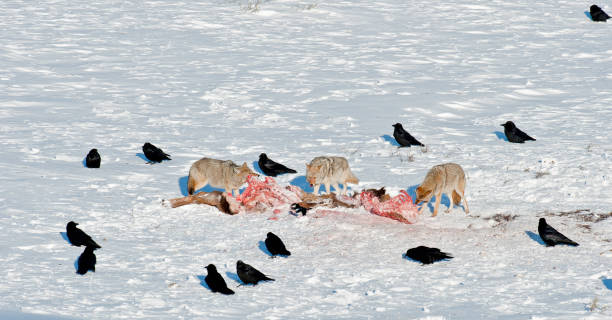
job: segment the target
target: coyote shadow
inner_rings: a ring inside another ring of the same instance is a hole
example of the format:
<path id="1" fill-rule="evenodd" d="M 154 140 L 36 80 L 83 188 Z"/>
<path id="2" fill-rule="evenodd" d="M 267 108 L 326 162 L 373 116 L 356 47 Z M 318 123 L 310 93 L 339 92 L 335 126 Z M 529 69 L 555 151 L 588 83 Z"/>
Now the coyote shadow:
<path id="1" fill-rule="evenodd" d="M 500 141 L 501 140 L 508 142 L 508 140 L 506 136 L 503 132 L 498 131 L 494 131 L 496 132 L 493 132 L 497 137 Z"/>
<path id="2" fill-rule="evenodd" d="M 408 187 L 406 190 L 405 190 L 411 198 L 414 204 L 416 204 L 416 198 L 417 198 L 416 194 L 416 190 L 419 186 L 419 184 Z"/>
<path id="3" fill-rule="evenodd" d="M 184 176 L 180 178 L 179 177 L 178 182 L 181 193 L 184 197 L 189 195 L 188 190 L 188 176 Z M 216 188 L 209 185 L 207 185 L 203 187 L 194 191 L 194 195 L 195 194 L 199 192 L 209 192 L 216 191 L 225 192 L 225 189 L 221 188 Z M 239 189 L 239 192 L 241 192 L 246 188 L 241 188 L 243 189 Z"/>
<path id="4" fill-rule="evenodd" d="M 388 135 L 383 135 L 379 137 L 381 138 L 392 145 L 397 147 L 401 147 L 401 145 L 392 137 Z"/>
<path id="5" fill-rule="evenodd" d="M 182 195 L 184 196 L 188 196 L 188 176 L 184 176 L 178 179 L 178 181 L 179 187 Z"/>
<path id="6" fill-rule="evenodd" d="M 525 231 L 526 235 L 530 237 L 532 240 L 537 242 L 542 245 L 546 245 L 545 243 L 539 235 L 534 233 L 530 231 Z"/>
<path id="7" fill-rule="evenodd" d="M 443 193 L 441 198 L 439 210 L 443 209 L 445 207 L 450 210 L 454 209 L 455 205 L 451 206 L 451 202 L 447 195 Z M 417 199 L 416 190 L 420 185 L 419 184 L 408 187 L 406 191 L 412 199 L 412 200 L 415 205 L 419 205 L 416 202 Z M 433 214 L 436 198 L 434 195 L 427 204 L 428 207 Z M 456 206 L 462 208 L 465 212 L 465 208 L 463 203 L 460 203 Z M 463 201 L 463 198 L 460 200 Z"/>
<path id="8" fill-rule="evenodd" d="M 290 184 L 291 185 L 296 186 L 300 188 L 305 192 L 310 193 L 314 193 L 314 187 L 315 186 L 311 187 L 309 182 L 307 181 L 305 176 L 298 176 L 289 182 Z M 344 184 L 338 183 L 339 190 L 336 190 L 334 186 L 332 184 L 330 187 L 332 192 L 339 194 L 342 190 L 344 188 Z M 319 189 L 319 193 L 326 193 L 327 191 L 324 184 L 321 184 Z M 347 193 L 353 190 L 351 186 L 347 185 Z"/>
<path id="9" fill-rule="evenodd" d="M 307 181 L 305 176 L 298 176 L 290 181 L 289 183 L 300 188 L 304 191 L 308 193 L 313 193 L 314 190 Z"/>
<path id="10" fill-rule="evenodd" d="M 441 196 L 440 207 L 439 205 L 439 210 L 445 210 L 449 209 L 450 210 L 454 208 L 449 204 L 451 203 L 449 198 L 443 193 Z M 428 207 L 431 211 L 433 214 L 436 199 L 436 195 L 427 203 Z"/>

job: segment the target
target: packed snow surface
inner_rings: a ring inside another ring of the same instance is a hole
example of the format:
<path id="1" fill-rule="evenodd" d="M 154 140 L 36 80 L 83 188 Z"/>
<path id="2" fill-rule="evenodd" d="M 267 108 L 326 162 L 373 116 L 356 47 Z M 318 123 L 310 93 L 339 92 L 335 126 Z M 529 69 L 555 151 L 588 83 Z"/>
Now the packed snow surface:
<path id="1" fill-rule="evenodd" d="M 279 319 L 283 318 L 522 319 L 610 319 L 612 315 L 612 141 L 609 128 L 612 121 L 612 24 L 588 21 L 584 13 L 592 3 L 581 1 L 474 0 L 280 1 L 10 0 L 0 1 L 0 163 L 0 319 Z M 467 171 L 468 216 L 460 206 L 445 214 L 449 201 L 443 197 L 439 215 L 431 218 L 431 205 L 415 224 L 405 224 L 355 209 L 315 209 L 304 217 L 282 212 L 249 213 L 228 216 L 209 206 L 193 205 L 170 209 L 161 200 L 185 196 L 189 165 L 204 156 L 254 166 L 260 153 L 299 171 L 276 179 L 282 185 L 295 185 L 311 192 L 305 178 L 305 164 L 318 155 L 345 156 L 361 184 L 350 186 L 352 191 L 385 186 L 393 197 L 404 189 L 414 198 L 414 191 L 432 165 L 455 161 Z M 74 264 L 83 249 L 69 245 L 62 234 L 72 219 L 98 243 L 96 272 L 77 276 Z M 423 266 L 402 256 L 407 249 L 421 245 L 436 247 L 453 255 L 454 259 Z M 581 246 L 545 247 L 536 232 L 540 216 Z M 239 258 L 277 281 L 239 287 L 235 264 Z M 212 262 L 237 294 L 227 296 L 211 293 L 202 282 Z M 292 254 L 289 258 L 269 258 L 262 243 L 269 230 L 280 236 Z M 392 137 L 392 124 L 399 122 L 427 148 L 398 148 Z M 536 140 L 521 144 L 507 143 L 500 124 L 510 120 Z M 148 165 L 140 147 L 149 141 L 173 156 L 171 161 Z M 102 158 L 101 169 L 85 169 L 82 162 L 90 148 L 97 148 Z M 611 13 L 609 2 L 598 4 Z"/>

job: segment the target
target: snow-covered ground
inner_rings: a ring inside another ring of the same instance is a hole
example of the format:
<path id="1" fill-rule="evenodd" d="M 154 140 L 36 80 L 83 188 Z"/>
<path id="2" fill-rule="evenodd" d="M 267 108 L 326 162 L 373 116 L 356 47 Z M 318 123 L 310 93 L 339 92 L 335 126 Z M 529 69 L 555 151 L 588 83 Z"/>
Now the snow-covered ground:
<path id="1" fill-rule="evenodd" d="M 372 1 L 201 1 L 8 0 L 0 2 L 0 266 L 0 318 L 48 319 L 339 318 L 517 319 L 610 319 L 612 315 L 612 143 L 609 128 L 612 117 L 612 25 L 590 22 L 584 14 L 591 2 L 542 0 Z M 467 194 L 471 212 L 466 216 L 460 207 L 432 218 L 430 210 L 411 226 L 353 209 L 318 217 L 268 213 L 227 216 L 210 207 L 193 205 L 170 210 L 160 200 L 183 196 L 190 164 L 204 156 L 253 164 L 261 152 L 299 171 L 276 180 L 304 187 L 305 163 L 320 155 L 344 155 L 362 183 L 352 189 L 386 186 L 393 195 L 403 188 L 412 193 L 431 166 L 449 161 L 461 164 L 468 175 Z M 60 233 L 71 219 L 104 247 L 97 251 L 97 272 L 78 276 L 73 265 L 83 249 L 70 246 Z M 401 257 L 408 248 L 420 245 L 435 246 L 456 256 L 452 260 L 424 266 Z M 580 247 L 545 247 L 537 234 L 538 217 L 545 217 L 555 228 L 580 243 Z M 238 258 L 256 267 L 277 281 L 237 288 L 235 264 Z M 201 284 L 208 264 L 213 262 L 237 295 L 227 296 L 212 293 Z M 392 123 L 401 122 L 427 149 L 398 150 L 392 143 Z M 268 230 L 280 235 L 293 256 L 271 259 L 260 248 Z M 510 119 L 538 141 L 518 145 L 505 142 L 500 124 Z M 173 160 L 150 166 L 143 161 L 140 147 L 148 140 L 173 156 Z M 101 169 L 84 169 L 82 159 L 92 147 L 102 155 Z M 612 12 L 611 4 L 599 3 L 606 12 Z"/>

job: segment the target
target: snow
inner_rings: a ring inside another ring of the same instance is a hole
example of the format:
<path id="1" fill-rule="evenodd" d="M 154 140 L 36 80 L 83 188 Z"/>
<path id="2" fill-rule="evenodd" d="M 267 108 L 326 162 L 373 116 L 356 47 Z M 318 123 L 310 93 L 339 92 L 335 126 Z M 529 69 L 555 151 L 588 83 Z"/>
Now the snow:
<path id="1" fill-rule="evenodd" d="M 414 1 L 222 0 L 197 1 L 37 1 L 13 0 L 0 2 L 0 220 L 0 269 L 5 271 L 0 287 L 0 319 L 30 319 L 359 318 L 470 319 L 609 319 L 612 315 L 611 177 L 612 145 L 608 128 L 612 115 L 612 46 L 609 23 L 595 23 L 584 18 L 590 2 L 503 0 Z M 344 209 L 298 217 L 285 213 L 225 215 L 210 207 L 193 205 L 172 209 L 161 205 L 162 200 L 183 196 L 190 164 L 204 156 L 253 164 L 261 152 L 299 172 L 276 179 L 281 185 L 294 184 L 311 191 L 304 180 L 305 163 L 320 155 L 345 156 L 361 183 L 352 190 L 384 186 L 395 196 L 403 189 L 412 195 L 431 166 L 451 161 L 462 165 L 468 176 L 466 193 L 471 212 L 467 216 L 460 207 L 432 218 L 430 208 L 415 224 L 407 225 L 360 211 Z M 103 247 L 97 251 L 96 274 L 77 275 L 73 264 L 83 249 L 70 246 L 61 234 L 72 219 Z M 455 256 L 452 260 L 424 266 L 401 257 L 407 249 L 418 245 L 435 246 Z M 581 246 L 545 248 L 536 234 L 539 216 Z M 234 264 L 241 259 L 277 281 L 239 288 Z M 212 293 L 201 284 L 208 263 L 214 263 L 237 295 L 225 296 Z M 269 230 L 282 237 L 293 256 L 272 259 L 259 247 Z M 392 124 L 399 122 L 428 148 L 397 149 L 392 140 Z M 519 145 L 506 142 L 500 124 L 509 120 L 538 140 Z M 173 156 L 173 160 L 153 165 L 145 164 L 140 147 L 149 141 Z M 98 148 L 103 161 L 100 169 L 84 169 L 82 160 L 91 148 Z M 612 7 L 599 4 L 608 13 Z"/>

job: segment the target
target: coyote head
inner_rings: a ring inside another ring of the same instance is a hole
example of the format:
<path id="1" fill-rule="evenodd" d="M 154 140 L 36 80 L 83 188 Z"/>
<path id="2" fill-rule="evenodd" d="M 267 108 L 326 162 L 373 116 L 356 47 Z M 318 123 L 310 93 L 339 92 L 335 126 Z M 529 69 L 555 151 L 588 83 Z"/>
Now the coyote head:
<path id="1" fill-rule="evenodd" d="M 322 165 L 312 165 L 307 163 L 306 166 L 306 179 L 311 186 L 318 184 L 317 182 L 317 178 L 320 174 L 320 172 Z M 321 183 L 319 180 L 319 184 Z"/>
<path id="2" fill-rule="evenodd" d="M 242 166 L 238 167 L 237 172 L 237 174 L 240 178 L 240 180 L 246 182 L 246 179 L 249 175 L 258 176 L 260 175 L 258 174 L 253 171 L 248 167 L 246 162 L 244 162 Z"/>
<path id="3" fill-rule="evenodd" d="M 419 186 L 416 190 L 416 197 L 415 204 L 419 204 L 419 203 L 424 201 L 427 202 L 433 197 L 433 193 L 432 190 L 426 190 L 423 186 Z"/>

